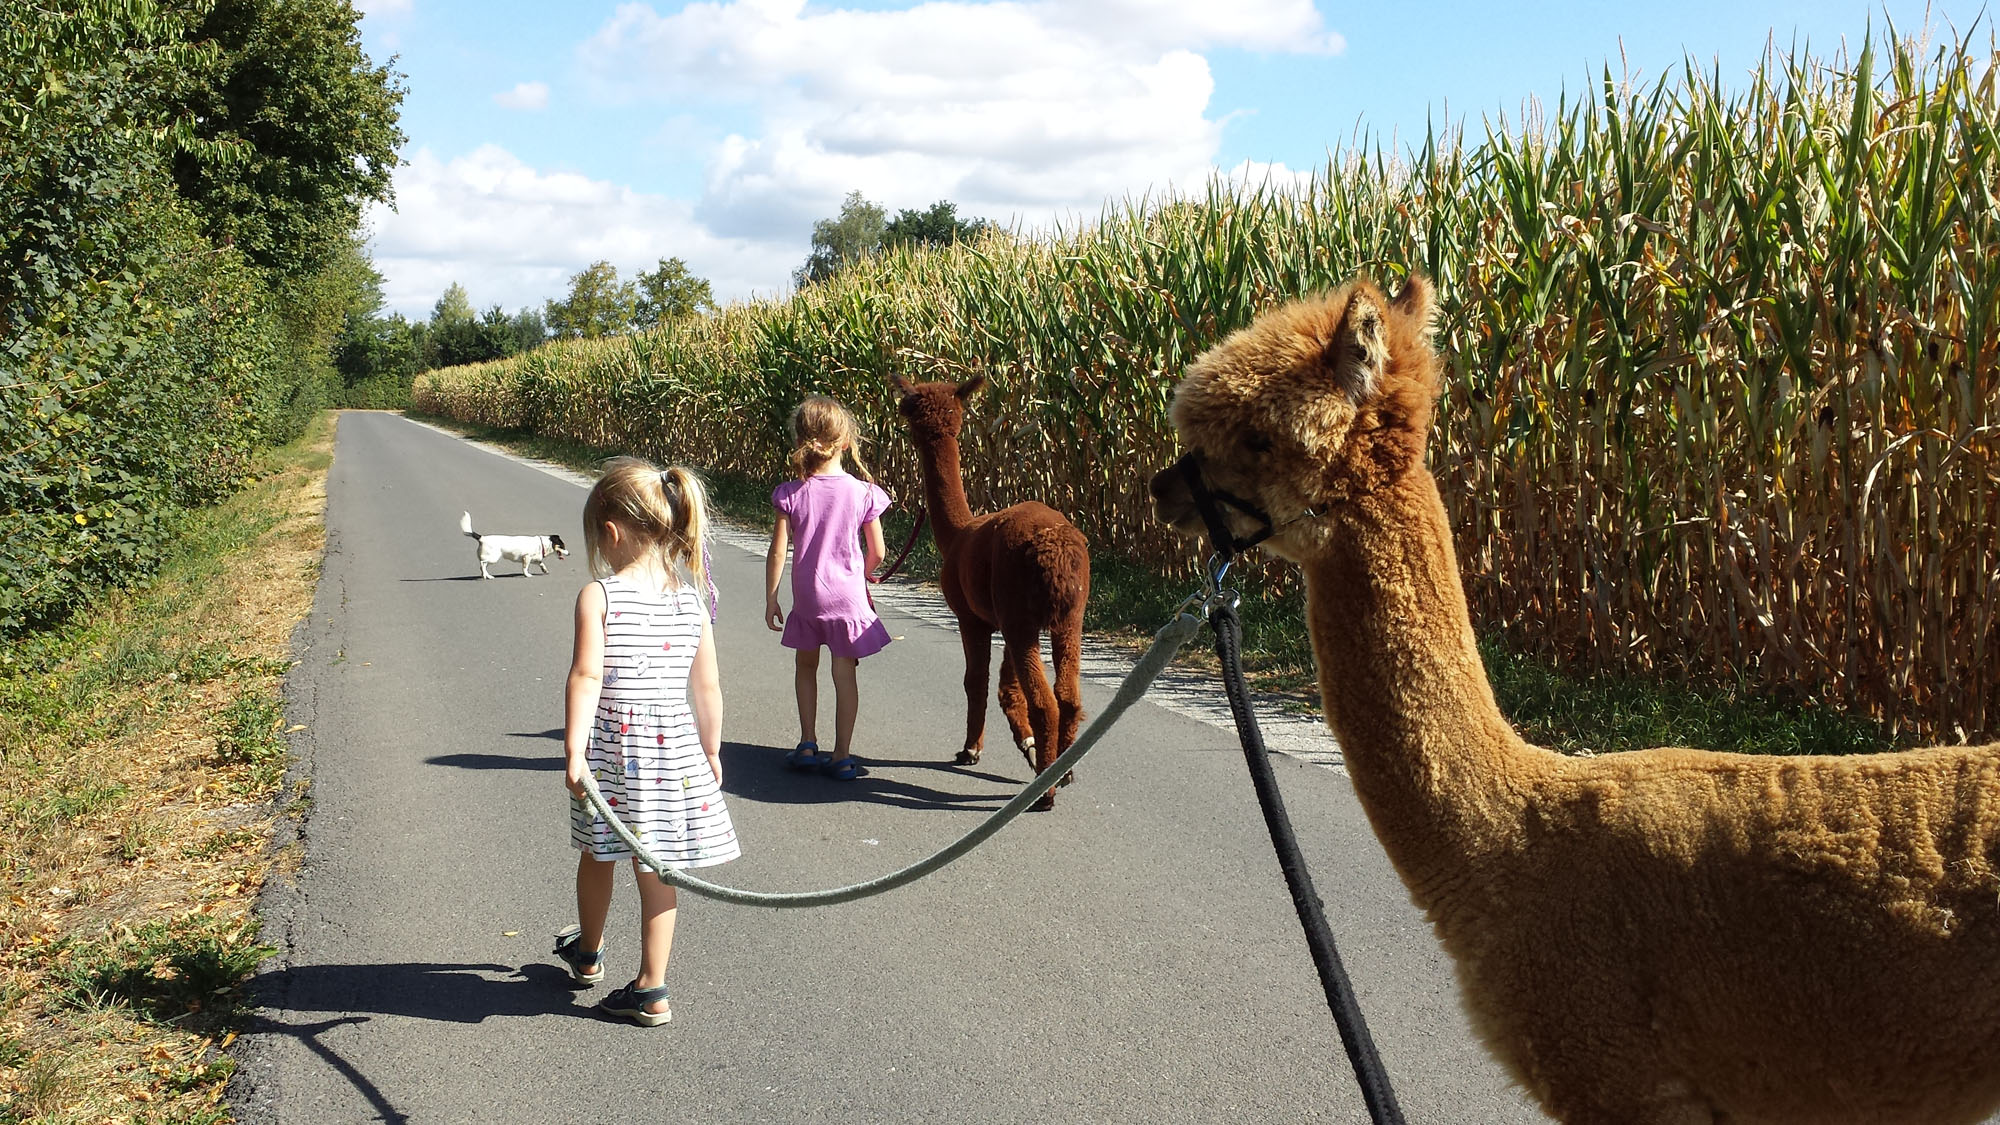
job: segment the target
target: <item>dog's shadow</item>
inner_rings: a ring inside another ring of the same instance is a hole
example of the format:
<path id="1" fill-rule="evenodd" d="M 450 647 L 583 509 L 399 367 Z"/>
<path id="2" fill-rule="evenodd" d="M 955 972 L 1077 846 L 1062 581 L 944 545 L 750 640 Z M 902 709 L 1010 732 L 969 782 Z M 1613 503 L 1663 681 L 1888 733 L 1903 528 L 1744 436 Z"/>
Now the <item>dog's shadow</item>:
<path id="1" fill-rule="evenodd" d="M 452 575 L 446 576 L 411 578 L 401 578 L 397 581 L 404 583 L 485 581 L 490 580 L 480 575 Z M 517 572 L 494 574 L 491 580 L 528 577 Z"/>

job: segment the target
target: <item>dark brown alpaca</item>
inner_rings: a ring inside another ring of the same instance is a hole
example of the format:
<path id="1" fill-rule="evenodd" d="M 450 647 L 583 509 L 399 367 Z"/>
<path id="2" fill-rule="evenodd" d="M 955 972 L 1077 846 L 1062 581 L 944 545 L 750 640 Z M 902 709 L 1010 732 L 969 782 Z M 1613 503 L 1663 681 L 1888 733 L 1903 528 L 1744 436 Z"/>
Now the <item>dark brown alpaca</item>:
<path id="1" fill-rule="evenodd" d="M 1086 540 L 1065 517 L 1040 502 L 1023 502 L 994 513 L 973 515 L 963 490 L 958 442 L 964 402 L 983 386 L 983 375 L 961 384 L 942 382 L 915 384 L 897 375 L 892 382 L 902 397 L 899 406 L 920 455 L 928 510 L 941 560 L 940 584 L 947 604 L 957 616 L 966 660 L 967 734 L 958 764 L 978 763 L 983 749 L 991 638 L 997 630 L 1004 642 L 998 697 L 1016 743 L 1038 774 L 1075 741 L 1081 717 L 1079 671 L 1082 622 L 1089 591 L 1090 567 Z M 1040 634 L 1049 632 L 1057 685 L 1051 691 L 1040 656 Z M 1054 808 L 1053 789 L 1037 801 L 1036 809 Z"/>

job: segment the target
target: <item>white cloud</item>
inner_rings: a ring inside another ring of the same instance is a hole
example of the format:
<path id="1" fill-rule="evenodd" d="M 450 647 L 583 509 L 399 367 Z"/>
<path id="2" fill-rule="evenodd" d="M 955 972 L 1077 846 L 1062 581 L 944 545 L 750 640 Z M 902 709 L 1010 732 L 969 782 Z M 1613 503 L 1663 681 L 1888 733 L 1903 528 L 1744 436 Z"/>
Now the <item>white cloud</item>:
<path id="1" fill-rule="evenodd" d="M 374 206 L 368 214 L 373 260 L 383 276 L 389 309 L 422 318 L 450 282 L 464 285 L 477 308 L 539 306 L 544 300 L 565 294 L 569 276 L 598 259 L 610 260 L 626 278 L 668 256 L 680 256 L 725 299 L 775 290 L 805 254 L 790 242 L 718 238 L 692 219 L 690 203 L 570 173 L 537 171 L 500 147 L 488 145 L 450 161 L 420 148 L 396 177 L 397 210 Z"/>
<path id="2" fill-rule="evenodd" d="M 977 3 L 941 0 L 894 12 L 809 8 L 803 0 L 738 0 L 693 4 L 664 17 L 645 3 L 626 3 L 579 49 L 579 61 L 606 98 L 738 103 L 752 106 L 761 125 L 754 136 L 730 135 L 714 150 L 697 216 L 721 233 L 802 238 L 812 219 L 829 213 L 855 188 L 895 209 L 949 197 L 967 214 L 1039 225 L 1055 214 L 1095 214 L 1107 198 L 1206 180 L 1220 145 L 1221 123 L 1205 116 L 1214 83 L 1200 48 L 1225 47 L 1331 53 L 1343 47 L 1308 0 L 1115 0 Z"/>
<path id="3" fill-rule="evenodd" d="M 564 292 L 568 276 L 597 258 L 609 258 L 626 276 L 665 255 L 681 255 L 726 298 L 782 289 L 806 252 L 812 221 L 833 214 L 852 189 L 895 210 L 951 199 L 962 214 L 1035 228 L 1093 220 L 1107 203 L 1175 187 L 1198 191 L 1214 172 L 1224 123 L 1207 115 L 1215 83 L 1202 51 L 1220 48 L 1323 54 L 1345 49 L 1308 0 L 931 0 L 900 11 L 847 10 L 799 0 L 699 0 L 665 16 L 646 3 L 625 3 L 576 51 L 577 71 L 597 98 L 621 104 L 659 104 L 662 127 L 705 172 L 698 199 L 671 199 L 572 174 L 537 171 L 495 146 L 450 161 L 421 150 L 396 177 L 400 212 L 376 211 L 375 254 L 395 309 L 421 316 L 450 281 L 465 284 L 477 304 L 529 305 Z M 548 87 L 527 82 L 493 98 L 510 109 L 543 108 Z M 1282 166 L 1245 165 L 1226 173 L 1233 179 L 1297 183 L 1302 175 Z M 379 11 L 411 0 L 369 0 Z"/>
<path id="4" fill-rule="evenodd" d="M 495 93 L 492 97 L 493 101 L 504 108 L 522 110 L 541 110 L 546 108 L 548 102 L 549 88 L 547 84 L 542 82 L 524 82 L 516 85 L 511 90 Z"/>

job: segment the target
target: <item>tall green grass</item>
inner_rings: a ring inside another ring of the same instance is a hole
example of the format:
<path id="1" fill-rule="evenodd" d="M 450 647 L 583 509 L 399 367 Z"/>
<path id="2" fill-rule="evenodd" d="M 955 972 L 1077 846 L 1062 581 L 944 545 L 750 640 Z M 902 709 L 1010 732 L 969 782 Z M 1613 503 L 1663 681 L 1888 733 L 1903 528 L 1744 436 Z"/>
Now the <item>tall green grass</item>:
<path id="1" fill-rule="evenodd" d="M 429 373 L 415 387 L 418 410 L 769 478 L 782 472 L 784 414 L 806 393 L 830 393 L 852 405 L 875 438 L 874 459 L 901 495 L 918 495 L 915 455 L 899 435 L 886 377 L 994 377 L 963 438 L 974 507 L 1039 497 L 1073 516 L 1097 551 L 1178 578 L 1190 574 L 1194 549 L 1150 520 L 1145 480 L 1175 455 L 1166 410 L 1177 375 L 1198 353 L 1270 306 L 1366 270 L 1390 281 L 1417 270 L 1438 282 L 1448 381 L 1433 444 L 1476 617 L 1519 649 L 1594 670 L 1778 687 L 1934 736 L 2000 729 L 2000 632 L 1994 621 L 2000 554 L 2000 231 L 1996 231 L 1995 47 L 1897 39 L 1894 28 L 1850 57 L 1773 53 L 1737 88 L 1694 65 L 1648 86 L 1626 86 L 1606 71 L 1581 95 L 1477 141 L 1435 135 L 1401 156 L 1367 143 L 1336 157 L 1302 189 L 1216 181 L 1203 194 L 1130 200 L 1087 227 L 1028 239 L 999 234 L 946 250 L 888 252 L 787 299 L 738 306 L 642 336 L 552 346 L 515 360 Z M 1262 579 L 1282 596 L 1291 576 L 1271 566 Z"/>

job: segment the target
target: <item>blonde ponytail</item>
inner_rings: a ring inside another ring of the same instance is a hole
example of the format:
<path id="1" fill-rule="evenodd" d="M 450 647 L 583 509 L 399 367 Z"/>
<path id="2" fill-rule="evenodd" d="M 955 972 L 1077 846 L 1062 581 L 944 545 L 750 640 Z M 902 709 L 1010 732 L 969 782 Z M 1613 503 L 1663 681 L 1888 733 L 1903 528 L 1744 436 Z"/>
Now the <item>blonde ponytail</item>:
<path id="1" fill-rule="evenodd" d="M 673 465 L 660 474 L 663 495 L 671 510 L 667 533 L 662 542 L 663 554 L 670 569 L 676 569 L 692 578 L 695 589 L 705 598 L 710 585 L 703 545 L 706 541 L 708 516 L 705 487 L 699 475 L 685 466 Z"/>
<path id="2" fill-rule="evenodd" d="M 689 468 L 676 465 L 661 471 L 640 458 L 620 457 L 606 462 L 584 505 L 585 552 L 592 573 L 602 578 L 613 571 L 603 551 L 603 527 L 606 522 L 617 523 L 654 550 L 668 573 L 692 579 L 696 589 L 706 600 L 709 581 L 703 553 L 708 519 L 705 489 L 699 476 Z"/>

